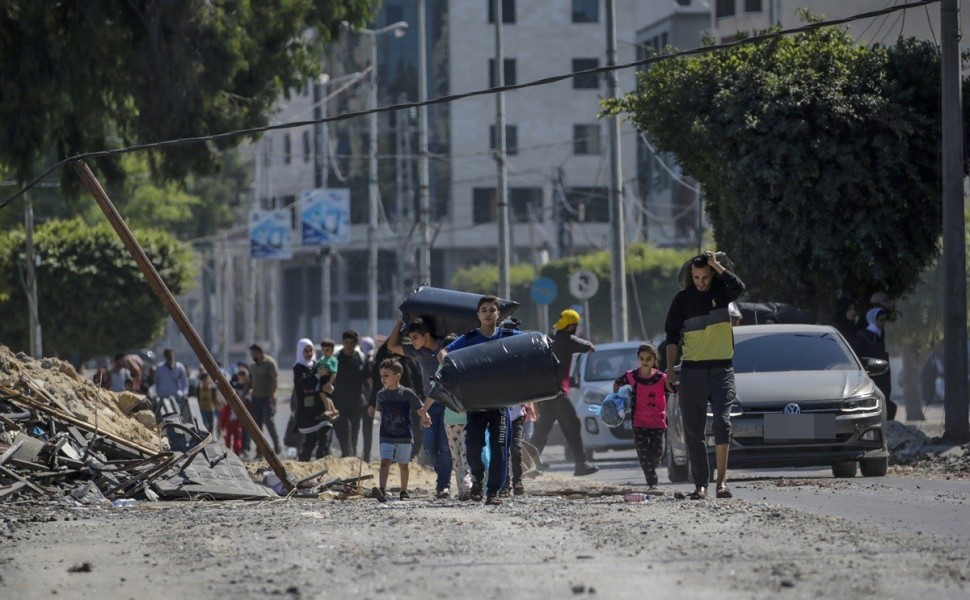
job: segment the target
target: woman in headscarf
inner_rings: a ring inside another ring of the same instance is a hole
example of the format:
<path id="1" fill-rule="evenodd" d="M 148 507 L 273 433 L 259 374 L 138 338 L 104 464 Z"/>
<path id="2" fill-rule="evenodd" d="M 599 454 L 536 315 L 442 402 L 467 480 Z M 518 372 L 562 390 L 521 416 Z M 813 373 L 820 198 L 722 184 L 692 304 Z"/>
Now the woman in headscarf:
<path id="1" fill-rule="evenodd" d="M 832 324 L 842 335 L 849 344 L 854 348 L 856 344 L 856 336 L 859 330 L 858 315 L 854 301 L 850 297 L 843 296 L 838 299 L 836 303 Z"/>
<path id="2" fill-rule="evenodd" d="M 875 358 L 889 361 L 889 356 L 885 346 L 885 325 L 891 312 L 884 307 L 876 307 L 869 310 L 866 314 L 867 325 L 866 329 L 858 331 L 855 338 L 856 342 L 855 350 L 860 357 Z M 887 420 L 894 420 L 897 409 L 897 405 L 890 399 L 892 388 L 892 381 L 891 372 L 888 368 L 884 374 L 870 376 L 876 385 L 883 393 L 886 399 L 887 409 Z"/>
<path id="3" fill-rule="evenodd" d="M 293 367 L 294 379 L 294 392 L 296 399 L 296 428 L 304 437 L 298 460 L 305 461 L 312 460 L 315 447 L 318 458 L 329 454 L 329 448 L 332 435 L 332 424 L 326 415 L 327 405 L 323 396 L 323 388 L 326 383 L 317 373 L 316 356 L 314 345 L 310 339 L 304 338 L 297 343 L 296 361 Z M 330 380 L 330 374 L 325 379 Z"/>

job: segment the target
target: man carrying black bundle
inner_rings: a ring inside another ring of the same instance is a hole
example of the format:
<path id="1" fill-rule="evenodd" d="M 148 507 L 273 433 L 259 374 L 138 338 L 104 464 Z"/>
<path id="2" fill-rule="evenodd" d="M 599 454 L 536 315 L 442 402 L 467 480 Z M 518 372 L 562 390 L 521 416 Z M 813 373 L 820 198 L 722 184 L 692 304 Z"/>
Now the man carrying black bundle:
<path id="1" fill-rule="evenodd" d="M 732 494 L 725 484 L 729 445 L 731 433 L 730 412 L 736 397 L 736 390 L 733 363 L 734 341 L 728 305 L 740 296 L 745 287 L 742 281 L 723 266 L 713 252 L 709 251 L 690 260 L 690 278 L 683 289 L 672 300 L 665 325 L 668 391 L 675 391 L 678 381 L 674 368 L 679 343 L 683 345 L 680 379 L 680 403 L 688 455 L 696 489 L 689 497 L 696 500 L 705 499 L 710 472 L 705 437 L 707 405 L 711 402 L 716 455 L 717 498 L 731 498 Z"/>
<path id="2" fill-rule="evenodd" d="M 581 435 L 581 424 L 575 408 L 568 396 L 570 385 L 569 375 L 573 353 L 585 353 L 595 351 L 595 346 L 590 342 L 575 335 L 578 329 L 581 318 L 577 310 L 567 309 L 561 312 L 560 318 L 554 326 L 552 349 L 560 364 L 560 394 L 553 399 L 538 404 L 538 419 L 531 442 L 541 455 L 554 423 L 558 420 L 567 445 L 572 453 L 575 463 L 574 476 L 583 476 L 597 472 L 598 468 L 586 461 L 585 450 Z"/>

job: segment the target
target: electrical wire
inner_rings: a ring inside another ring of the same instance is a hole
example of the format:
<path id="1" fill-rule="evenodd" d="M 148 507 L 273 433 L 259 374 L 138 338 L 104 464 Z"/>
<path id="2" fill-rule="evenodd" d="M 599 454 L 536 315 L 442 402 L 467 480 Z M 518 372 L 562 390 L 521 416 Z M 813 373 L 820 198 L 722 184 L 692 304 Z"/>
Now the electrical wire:
<path id="1" fill-rule="evenodd" d="M 401 103 L 322 118 L 269 125 L 213 134 L 145 143 L 114 149 L 80 153 L 61 160 L 46 168 L 17 191 L 0 202 L 1 210 L 52 173 L 66 165 L 92 158 L 110 157 L 140 151 L 167 148 L 233 138 L 271 131 L 348 120 L 369 115 L 448 103 L 468 98 L 542 86 L 572 79 L 579 75 L 596 75 L 617 70 L 640 67 L 682 57 L 706 54 L 748 45 L 758 44 L 776 38 L 854 22 L 858 20 L 877 17 L 899 11 L 936 3 L 941 0 L 918 0 L 906 4 L 858 14 L 845 18 L 809 23 L 799 27 L 764 33 L 744 38 L 664 55 L 658 55 L 631 62 L 604 66 L 541 78 L 537 80 L 449 95 L 423 101 Z"/>

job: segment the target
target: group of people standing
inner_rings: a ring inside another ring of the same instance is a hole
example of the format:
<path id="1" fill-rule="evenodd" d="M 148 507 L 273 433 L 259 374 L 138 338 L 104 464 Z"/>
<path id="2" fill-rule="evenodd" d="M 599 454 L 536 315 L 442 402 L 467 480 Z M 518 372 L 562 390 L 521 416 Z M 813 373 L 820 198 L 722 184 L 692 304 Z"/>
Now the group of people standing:
<path id="1" fill-rule="evenodd" d="M 844 297 L 837 302 L 833 324 L 840 332 L 858 356 L 889 360 L 886 341 L 886 325 L 895 313 L 895 309 L 885 292 L 876 292 L 870 299 L 870 306 L 861 318 L 852 299 Z M 892 386 L 892 372 L 888 369 L 885 373 L 871 376 L 875 384 L 885 395 L 888 421 L 896 420 L 897 404 L 891 400 Z"/>

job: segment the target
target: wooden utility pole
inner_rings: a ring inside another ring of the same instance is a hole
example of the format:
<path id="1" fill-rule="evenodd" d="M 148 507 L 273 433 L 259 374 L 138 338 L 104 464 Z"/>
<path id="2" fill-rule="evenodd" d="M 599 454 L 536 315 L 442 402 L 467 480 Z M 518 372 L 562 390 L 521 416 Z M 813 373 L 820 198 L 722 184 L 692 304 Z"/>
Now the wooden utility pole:
<path id="1" fill-rule="evenodd" d="M 626 289 L 625 244 L 625 223 L 620 142 L 620 131 L 619 116 L 613 115 L 607 119 L 609 129 L 610 157 L 610 194 L 609 198 L 611 243 L 611 291 L 612 341 L 626 341 L 628 337 L 628 319 Z M 617 49 L 616 30 L 615 0 L 606 0 L 607 54 L 607 66 L 615 66 Z M 618 94 L 618 75 L 615 69 L 607 73 L 609 97 L 616 100 Z M 583 316 L 589 320 L 588 312 Z"/>
<path id="2" fill-rule="evenodd" d="M 295 488 L 288 478 L 285 469 L 253 419 L 221 370 L 173 295 L 139 244 L 93 173 L 84 161 L 74 162 L 75 169 L 148 281 L 149 285 L 159 298 L 200 361 L 254 441 L 260 453 L 283 484 L 287 491 L 291 491 Z"/>
<path id="3" fill-rule="evenodd" d="M 510 297 L 510 247 L 508 190 L 506 156 L 505 108 L 504 95 L 501 91 L 496 95 L 496 120 L 494 132 L 494 150 L 497 169 L 497 184 L 496 193 L 498 232 L 498 285 L 497 294 L 504 299 Z M 494 80 L 495 87 L 505 86 L 504 73 L 504 53 L 502 29 L 503 13 L 502 0 L 492 0 L 495 34 Z"/>
<path id="4" fill-rule="evenodd" d="M 942 98 L 942 192 L 943 219 L 944 301 L 944 353 L 945 407 L 944 439 L 962 443 L 970 440 L 970 423 L 968 419 L 968 386 L 966 270 L 965 223 L 963 184 L 963 120 L 961 100 L 961 81 L 959 15 L 959 0 L 943 0 L 941 4 Z"/>

